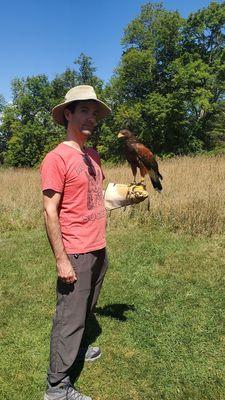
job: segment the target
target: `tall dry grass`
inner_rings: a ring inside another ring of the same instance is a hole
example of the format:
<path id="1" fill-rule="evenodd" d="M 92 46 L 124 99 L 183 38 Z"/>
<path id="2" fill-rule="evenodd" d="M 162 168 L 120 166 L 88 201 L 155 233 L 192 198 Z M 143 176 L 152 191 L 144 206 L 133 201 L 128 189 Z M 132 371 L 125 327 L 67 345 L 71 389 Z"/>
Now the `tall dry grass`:
<path id="1" fill-rule="evenodd" d="M 151 201 L 150 211 L 148 213 L 146 201 L 133 207 L 129 207 L 125 210 L 114 210 L 109 217 L 109 226 L 122 225 L 146 225 L 159 224 L 177 230 L 195 234 L 221 234 L 225 232 L 225 156 L 212 157 L 202 156 L 200 157 L 179 157 L 159 162 L 160 171 L 164 178 L 163 183 L 164 192 L 160 194 L 154 191 L 148 179 L 146 179 Z M 27 169 L 9 169 L 0 171 L 1 202 L 0 207 L 0 232 L 24 228 L 31 228 L 39 226 L 43 223 L 42 212 L 42 204 L 40 188 L 40 180 L 38 171 Z M 111 168 L 104 168 L 106 182 L 128 183 L 132 181 L 132 174 L 128 166 L 119 166 Z"/>
<path id="2" fill-rule="evenodd" d="M 220 156 L 214 157 L 201 156 L 197 157 L 179 157 L 159 162 L 159 167 L 160 171 L 163 176 L 163 191 L 160 195 L 152 187 L 149 179 L 146 177 L 147 188 L 150 194 L 151 203 L 150 212 L 148 212 L 146 202 L 141 204 L 138 210 L 135 212 L 126 211 L 132 215 L 136 214 L 133 219 L 133 223 L 148 224 L 158 222 L 163 225 L 169 226 L 173 229 L 196 234 L 220 234 L 225 232 L 225 156 Z M 128 182 L 132 180 L 132 174 L 129 168 L 119 167 L 107 171 L 107 180 L 117 182 Z M 117 218 L 124 218 L 122 213 L 117 213 Z"/>
<path id="3" fill-rule="evenodd" d="M 2 232 L 24 228 L 33 228 L 42 224 L 42 201 L 40 187 L 40 179 L 38 171 L 30 169 L 24 169 L 0 169 L 0 224 L 0 232 Z"/>

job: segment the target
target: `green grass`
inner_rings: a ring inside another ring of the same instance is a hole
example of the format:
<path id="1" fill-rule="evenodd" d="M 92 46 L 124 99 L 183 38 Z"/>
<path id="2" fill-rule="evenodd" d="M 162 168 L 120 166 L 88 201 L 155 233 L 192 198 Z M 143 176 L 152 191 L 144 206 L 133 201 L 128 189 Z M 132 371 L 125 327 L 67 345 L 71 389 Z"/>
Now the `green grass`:
<path id="1" fill-rule="evenodd" d="M 85 365 L 77 383 L 82 392 L 93 396 L 93 400 L 184 400 L 225 399 L 225 297 L 224 284 L 225 252 L 224 237 L 220 236 L 209 238 L 201 237 L 197 238 L 173 233 L 157 228 L 132 228 L 131 223 L 127 230 L 109 226 L 108 236 L 110 265 L 96 312 L 96 320 L 91 333 L 97 344 L 101 345 L 103 356 L 96 363 Z M 0 240 L 0 254 L 2 297 L 1 302 L 1 365 L 0 398 L 6 400 L 42 399 L 45 386 L 45 375 L 48 364 L 49 338 L 51 326 L 51 318 L 54 311 L 55 295 L 54 291 L 55 283 L 54 261 L 44 231 L 32 230 L 3 234 Z"/>

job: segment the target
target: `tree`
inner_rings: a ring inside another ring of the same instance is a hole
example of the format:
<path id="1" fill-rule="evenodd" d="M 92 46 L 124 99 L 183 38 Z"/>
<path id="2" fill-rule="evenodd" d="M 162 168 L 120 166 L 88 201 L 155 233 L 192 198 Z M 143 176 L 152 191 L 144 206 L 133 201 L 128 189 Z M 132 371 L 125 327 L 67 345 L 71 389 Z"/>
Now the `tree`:
<path id="1" fill-rule="evenodd" d="M 0 96 L 1 123 L 0 128 L 0 163 L 6 162 L 10 165 L 35 165 L 43 158 L 44 154 L 61 141 L 65 132 L 63 128 L 53 123 L 50 110 L 57 104 L 63 102 L 65 93 L 72 87 L 81 84 L 93 85 L 99 98 L 111 106 L 113 113 L 100 124 L 91 139 L 92 145 L 99 150 L 103 159 L 117 162 L 120 158 L 120 144 L 115 133 L 123 127 L 128 127 L 136 133 L 140 140 L 159 154 L 169 153 L 184 154 L 212 149 L 224 145 L 225 120 L 224 115 L 225 82 L 225 3 L 212 1 L 209 6 L 191 14 L 187 19 L 183 19 L 177 11 L 169 11 L 164 8 L 162 3 L 147 3 L 142 6 L 139 14 L 125 29 L 122 40 L 123 52 L 120 62 L 109 83 L 105 87 L 103 82 L 96 74 L 96 68 L 91 58 L 83 53 L 74 61 L 75 69 L 67 68 L 63 73 L 58 74 L 50 83 L 46 75 L 16 79 L 12 83 L 13 103 L 6 106 Z"/>
<path id="2" fill-rule="evenodd" d="M 50 112 L 51 108 L 52 88 L 50 84 L 46 75 L 39 75 L 37 76 L 30 77 L 19 79 L 14 79 L 12 82 L 12 88 L 13 102 L 16 106 L 18 114 L 18 118 L 25 124 L 29 121 L 33 121 L 37 113 L 41 111 L 46 112 Z"/>
<path id="3" fill-rule="evenodd" d="M 13 134 L 14 130 L 16 126 L 17 125 L 21 123 L 17 118 L 17 114 L 16 107 L 13 105 L 9 104 L 4 107 L 1 118 L 0 133 L 0 164 L 3 164 L 6 151 L 7 151 L 7 145 L 9 140 Z"/>
<path id="4" fill-rule="evenodd" d="M 185 153 L 207 149 L 210 141 L 208 135 L 215 114 L 224 98 L 225 90 L 225 37 L 224 33 L 225 15 L 225 3 L 212 2 L 207 8 L 191 14 L 187 20 L 182 19 L 178 12 L 171 12 L 164 9 L 161 3 L 148 3 L 141 7 L 140 15 L 131 22 L 126 28 L 122 42 L 124 50 L 120 63 L 111 81 L 110 89 L 115 109 L 114 123 L 116 127 L 119 121 L 123 125 L 129 125 L 147 145 L 151 145 L 154 151 L 163 152 Z"/>
<path id="5" fill-rule="evenodd" d="M 1 113 L 6 105 L 6 102 L 4 96 L 0 94 L 0 113 Z"/>
<path id="6" fill-rule="evenodd" d="M 52 105 L 52 107 L 59 103 L 63 101 L 66 92 L 73 87 L 79 84 L 79 77 L 77 72 L 73 69 L 67 68 L 64 73 L 58 74 L 57 74 L 55 78 L 52 80 L 51 85 L 52 89 L 52 93 L 54 101 Z"/>
<path id="7" fill-rule="evenodd" d="M 12 103 L 5 107 L 3 111 L 0 129 L 1 135 L 1 162 L 5 162 L 7 165 L 16 166 L 35 166 L 49 140 L 53 136 L 54 129 L 50 113 L 54 100 L 52 87 L 45 75 L 36 76 L 13 80 L 12 85 L 12 89 L 13 99 Z"/>
<path id="8" fill-rule="evenodd" d="M 3 164 L 3 158 L 4 160 L 3 154 L 6 148 L 6 145 L 7 139 L 4 134 L 4 133 L 0 131 L 0 165 Z M 6 102 L 3 95 L 0 95 L 0 120 L 2 120 L 2 113 L 6 105 Z"/>
<path id="9" fill-rule="evenodd" d="M 210 150 L 217 149 L 221 149 L 225 150 L 225 102 L 223 101 L 217 109 L 217 110 L 213 115 L 208 124 L 207 131 L 207 141 L 208 139 L 207 148 Z"/>
<path id="10" fill-rule="evenodd" d="M 103 81 L 99 78 L 96 76 L 95 71 L 96 73 L 96 68 L 93 63 L 92 58 L 88 56 L 83 53 L 81 53 L 79 57 L 75 59 L 74 64 L 78 66 L 78 70 L 77 74 L 78 80 L 78 84 L 83 85 L 81 84 L 89 85 L 93 86 L 96 90 L 97 94 L 102 92 L 103 85 Z"/>
<path id="11" fill-rule="evenodd" d="M 77 61 L 79 67 L 78 71 L 68 68 L 61 74 L 57 74 L 55 78 L 50 83 L 46 75 L 40 75 L 19 79 L 12 80 L 12 94 L 13 99 L 12 103 L 3 108 L 2 119 L 0 127 L 0 163 L 4 163 L 11 166 L 22 167 L 28 166 L 31 167 L 37 165 L 43 158 L 45 154 L 57 145 L 65 136 L 65 129 L 53 123 L 51 115 L 51 110 L 57 104 L 63 102 L 65 93 L 74 86 L 82 83 L 94 85 L 99 96 L 103 98 L 103 82 L 94 74 L 95 68 L 90 57 L 81 54 Z M 96 148 L 101 133 L 101 125 L 92 137 L 92 143 Z M 1 108 L 1 97 L 0 99 L 0 110 Z"/>
<path id="12" fill-rule="evenodd" d="M 81 84 L 89 85 L 93 86 L 98 97 L 104 101 L 105 94 L 103 86 L 103 81 L 96 74 L 96 67 L 95 67 L 91 57 L 88 56 L 83 53 L 81 53 L 79 57 L 73 63 L 78 66 L 77 76 L 78 80 L 78 84 L 83 85 Z M 89 142 L 93 147 L 98 149 L 103 157 L 106 155 L 105 149 L 107 149 L 107 145 L 102 141 L 102 137 L 106 138 L 105 137 L 105 133 L 106 131 L 100 122 L 91 137 Z"/>

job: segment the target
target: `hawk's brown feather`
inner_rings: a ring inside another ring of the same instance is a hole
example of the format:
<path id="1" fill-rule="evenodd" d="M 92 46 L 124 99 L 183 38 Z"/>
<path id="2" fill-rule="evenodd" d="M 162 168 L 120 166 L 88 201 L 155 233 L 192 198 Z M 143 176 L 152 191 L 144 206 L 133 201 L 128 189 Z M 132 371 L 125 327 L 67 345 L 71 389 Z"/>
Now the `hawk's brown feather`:
<path id="1" fill-rule="evenodd" d="M 160 180 L 163 180 L 162 176 L 159 172 L 158 168 L 158 164 L 153 153 L 148 148 L 138 141 L 134 134 L 127 129 L 119 131 L 118 137 L 123 138 L 125 145 L 125 155 L 127 160 L 131 166 L 132 171 L 134 176 L 134 180 L 136 179 L 137 169 L 138 167 L 140 170 L 140 174 L 143 179 L 148 172 L 153 186 L 156 190 L 161 191 L 162 187 Z"/>

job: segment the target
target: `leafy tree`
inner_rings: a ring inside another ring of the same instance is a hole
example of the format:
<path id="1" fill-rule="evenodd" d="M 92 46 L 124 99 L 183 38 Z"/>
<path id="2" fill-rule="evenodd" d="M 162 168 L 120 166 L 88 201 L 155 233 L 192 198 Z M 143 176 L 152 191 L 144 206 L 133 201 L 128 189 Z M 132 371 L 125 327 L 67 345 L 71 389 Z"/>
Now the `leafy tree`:
<path id="1" fill-rule="evenodd" d="M 24 124 L 34 120 L 36 113 L 42 111 L 46 112 L 50 112 L 51 108 L 52 88 L 50 84 L 46 75 L 39 75 L 37 76 L 30 77 L 19 79 L 13 79 L 12 84 L 13 104 L 15 104 L 18 112 L 18 116 Z"/>
<path id="2" fill-rule="evenodd" d="M 4 96 L 0 94 L 0 113 L 1 113 L 6 105 L 6 102 Z"/>
<path id="3" fill-rule="evenodd" d="M 91 84 L 91 83 L 95 76 L 96 69 L 93 64 L 91 57 L 88 56 L 83 53 L 81 53 L 79 57 L 76 60 L 75 58 L 74 64 L 80 65 L 79 66 L 79 74 L 80 84 Z"/>
<path id="4" fill-rule="evenodd" d="M 225 38 L 224 34 L 225 18 L 225 3 L 212 2 L 208 7 L 190 15 L 185 21 L 178 13 L 165 10 L 162 3 L 148 3 L 142 6 L 140 15 L 131 22 L 126 28 L 122 42 L 124 49 L 120 64 L 111 81 L 110 88 L 114 106 L 114 123 L 117 127 L 119 121 L 122 126 L 129 125 L 147 145 L 151 145 L 154 151 L 161 152 L 186 153 L 208 148 L 210 141 L 208 135 L 216 113 L 225 94 L 225 78 L 224 74 L 225 66 Z"/>
<path id="5" fill-rule="evenodd" d="M 161 3 L 147 3 L 142 6 L 139 14 L 125 29 L 122 41 L 123 53 L 118 67 L 107 85 L 96 75 L 96 68 L 91 58 L 83 53 L 74 61 L 75 68 L 67 68 L 63 73 L 59 74 L 50 82 L 46 75 L 41 75 L 13 80 L 12 84 L 13 104 L 4 105 L 4 100 L 0 95 L 0 111 L 1 115 L 0 132 L 0 163 L 17 166 L 36 166 L 47 152 L 63 139 L 66 130 L 52 122 L 51 109 L 63 101 L 65 93 L 72 87 L 81 84 L 86 84 L 94 86 L 98 96 L 111 106 L 113 113 L 99 125 L 91 140 L 93 146 L 99 150 L 103 159 L 118 162 L 121 153 L 120 144 L 116 135 L 119 129 L 128 127 L 135 132 L 140 139 L 157 153 L 171 153 L 182 154 L 212 149 L 218 147 L 224 147 L 225 111 L 225 3 L 212 1 L 209 6 L 191 14 L 187 19 L 183 19 L 179 13 L 166 10 Z"/>
<path id="6" fill-rule="evenodd" d="M 131 22 L 125 30 L 125 33 L 122 42 L 126 50 L 135 49 L 139 50 L 139 54 L 147 52 L 146 57 L 147 62 L 147 56 L 152 65 L 150 69 L 151 71 L 151 84 L 149 87 L 149 91 L 154 90 L 159 87 L 162 91 L 167 80 L 167 78 L 170 82 L 170 75 L 167 76 L 167 66 L 180 55 L 181 28 L 184 20 L 181 17 L 178 12 L 173 12 L 165 10 L 162 3 L 147 3 L 141 7 L 141 12 L 139 16 Z M 144 68 L 146 76 L 145 80 L 147 80 L 147 76 L 149 76 L 149 69 Z"/>
<path id="7" fill-rule="evenodd" d="M 0 165 L 3 164 L 3 154 L 6 148 L 7 139 L 3 133 L 3 132 L 0 131 Z M 2 113 L 6 105 L 6 102 L 3 95 L 0 94 L 0 119 L 2 119 Z"/>
<path id="8" fill-rule="evenodd" d="M 96 76 L 95 71 L 96 73 L 96 68 L 93 63 L 92 58 L 88 56 L 83 53 L 81 53 L 79 57 L 75 59 L 74 64 L 78 66 L 77 76 L 78 78 L 78 84 L 83 85 L 81 84 L 89 85 L 93 86 L 98 94 L 101 94 L 103 86 L 103 81 L 99 78 Z"/>
<path id="9" fill-rule="evenodd" d="M 104 101 L 105 99 L 105 94 L 103 86 L 103 82 L 96 74 L 96 68 L 93 63 L 92 58 L 88 56 L 83 53 L 81 53 L 79 57 L 73 63 L 78 66 L 77 76 L 78 80 L 78 84 L 82 85 L 82 84 L 94 86 L 97 96 Z M 106 156 L 107 151 L 109 142 L 104 144 L 106 130 L 104 127 L 106 126 L 101 124 L 100 122 L 91 137 L 89 142 L 92 146 L 100 151 L 103 158 Z M 109 132 L 110 128 L 106 131 Z M 104 138 L 104 140 L 101 139 Z"/>
<path id="10" fill-rule="evenodd" d="M 2 122 L 0 127 L 1 137 L 1 161 L 13 166 L 31 166 L 35 165 L 51 135 L 51 130 L 47 134 L 47 129 L 54 127 L 51 120 L 50 111 L 54 102 L 52 86 L 45 75 L 40 75 L 36 76 L 19 79 L 14 79 L 12 83 L 13 102 L 4 108 L 2 118 Z"/>
<path id="11" fill-rule="evenodd" d="M 65 94 L 72 87 L 82 83 L 94 85 L 97 90 L 99 96 L 103 98 L 103 82 L 94 74 L 95 68 L 90 57 L 81 54 L 77 61 L 79 65 L 78 71 L 68 68 L 61 74 L 57 74 L 55 78 L 50 83 L 46 75 L 41 75 L 19 79 L 14 79 L 12 83 L 12 89 L 13 99 L 12 104 L 5 107 L 4 106 L 0 128 L 0 163 L 4 162 L 8 165 L 19 167 L 24 166 L 35 166 L 43 159 L 44 155 L 59 143 L 65 136 L 65 129 L 53 123 L 51 115 L 51 110 L 57 104 L 63 102 Z M 92 138 L 92 143 L 96 148 L 101 132 L 101 124 Z"/>
<path id="12" fill-rule="evenodd" d="M 9 140 L 13 134 L 14 130 L 17 125 L 22 123 L 17 119 L 17 114 L 16 107 L 13 105 L 8 105 L 4 106 L 1 118 L 0 133 L 0 164 L 4 164 L 4 157 L 7 150 L 8 139 Z"/>
<path id="13" fill-rule="evenodd" d="M 208 124 L 207 129 L 207 148 L 211 150 L 216 149 L 220 149 L 220 148 L 225 150 L 225 102 L 223 101 L 217 109 L 217 110 L 213 115 Z"/>
<path id="14" fill-rule="evenodd" d="M 79 78 L 78 74 L 75 70 L 68 68 L 67 67 L 66 71 L 61 74 L 57 74 L 55 78 L 53 79 L 51 83 L 53 99 L 54 99 L 52 106 L 53 107 L 63 101 L 66 92 L 73 87 L 79 84 Z"/>
<path id="15" fill-rule="evenodd" d="M 155 60 L 150 50 L 140 50 L 135 48 L 131 48 L 125 52 L 122 58 L 120 65 L 117 70 L 116 77 L 114 84 L 117 87 L 113 90 L 116 92 L 116 97 L 121 99 L 121 103 L 126 103 L 133 100 L 140 99 L 144 99 L 150 91 L 154 90 L 155 84 L 154 80 Z"/>

